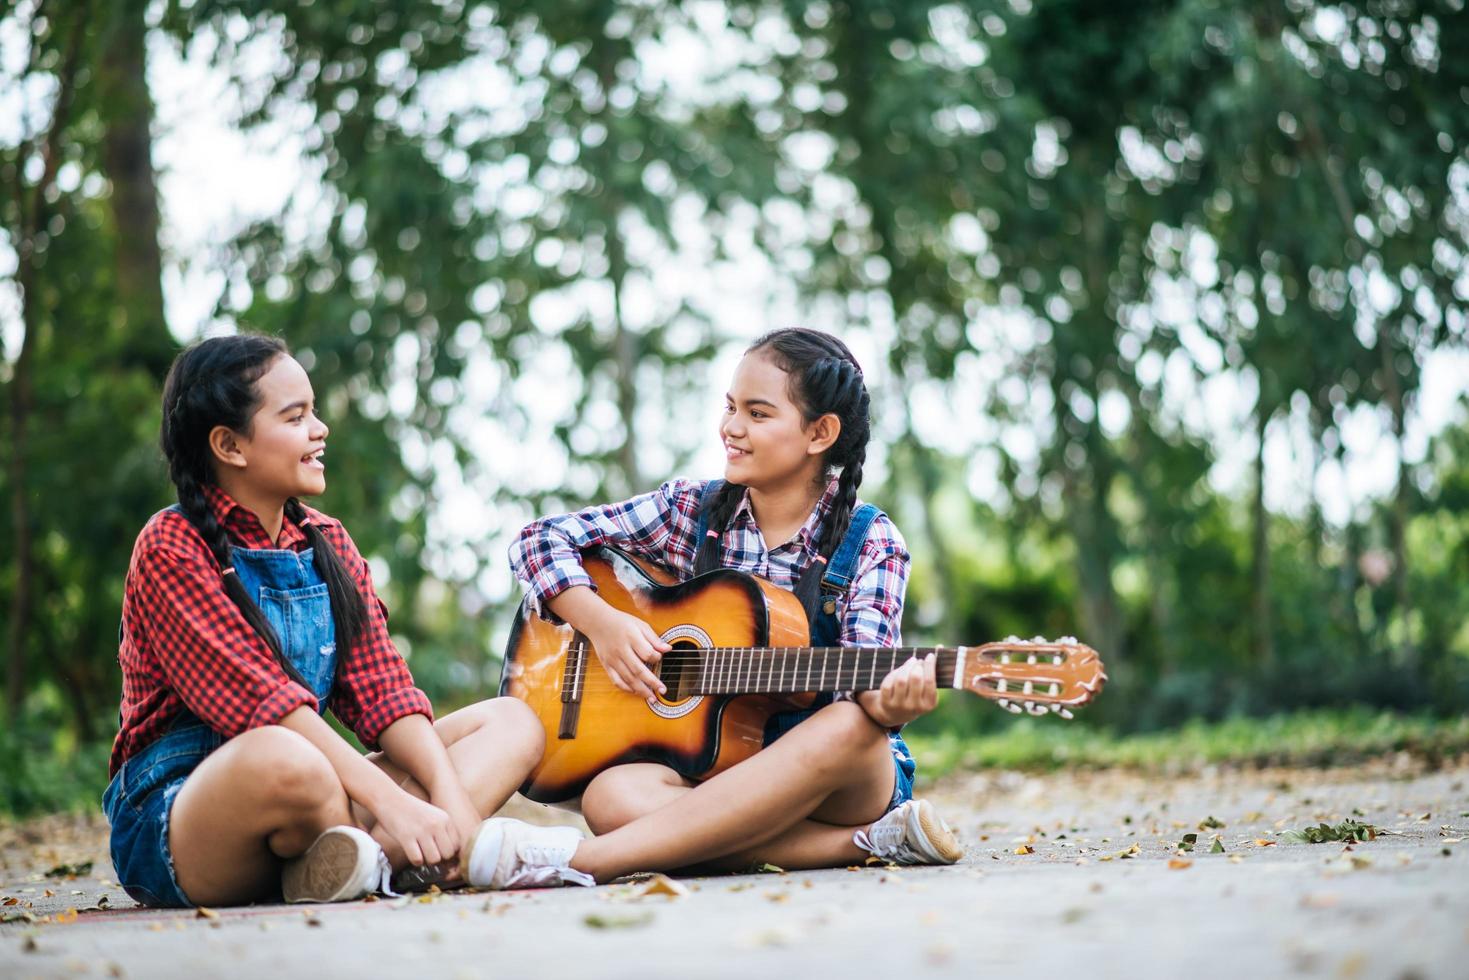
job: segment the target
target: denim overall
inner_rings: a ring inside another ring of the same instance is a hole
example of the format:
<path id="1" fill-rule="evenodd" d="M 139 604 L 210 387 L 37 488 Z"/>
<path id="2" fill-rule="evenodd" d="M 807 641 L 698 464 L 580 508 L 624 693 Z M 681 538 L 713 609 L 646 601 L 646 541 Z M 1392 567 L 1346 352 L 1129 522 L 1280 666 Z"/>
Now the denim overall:
<path id="1" fill-rule="evenodd" d="M 811 644 L 817 647 L 841 645 L 841 624 L 836 614 L 837 600 L 845 595 L 855 577 L 861 549 L 871 525 L 882 512 L 872 504 L 863 504 L 853 512 L 847 532 L 829 561 L 821 583 L 823 602 L 814 622 L 810 624 Z M 895 808 L 912 797 L 916 763 L 900 733 L 890 731 L 889 740 L 895 767 L 895 787 L 887 809 Z M 769 718 L 765 726 L 764 741 L 767 746 L 834 700 L 833 693 L 820 693 L 810 708 L 777 713 Z M 703 489 L 695 540 L 702 543 L 709 529 L 704 506 L 723 484 L 723 480 L 712 480 Z"/>
<path id="2" fill-rule="evenodd" d="M 162 736 L 126 760 L 103 794 L 103 808 L 111 826 L 110 852 L 119 882 L 130 896 L 143 905 L 185 907 L 194 905 L 178 886 L 169 847 L 169 816 L 174 801 L 188 776 L 210 754 L 227 740 L 185 708 Z M 312 564 L 313 551 L 232 548 L 233 565 L 248 593 L 252 595 L 281 640 L 284 654 L 318 698 L 318 711 L 324 712 L 336 672 L 337 656 L 328 588 Z"/>

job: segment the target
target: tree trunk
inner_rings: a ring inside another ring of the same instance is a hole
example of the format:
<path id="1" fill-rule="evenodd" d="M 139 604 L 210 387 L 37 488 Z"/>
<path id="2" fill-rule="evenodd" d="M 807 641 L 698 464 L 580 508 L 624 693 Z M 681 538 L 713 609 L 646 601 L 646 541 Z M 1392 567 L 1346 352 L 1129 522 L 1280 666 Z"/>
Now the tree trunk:
<path id="1" fill-rule="evenodd" d="M 127 360 L 142 363 L 154 378 L 165 376 L 174 348 L 166 325 L 161 281 L 162 265 L 158 234 L 160 221 L 156 177 L 151 158 L 151 129 L 154 111 L 146 79 L 146 29 L 144 0 L 125 0 L 113 6 L 98 71 L 101 88 L 106 93 L 103 109 L 102 159 L 111 187 L 109 203 L 120 243 L 115 253 L 117 308 L 122 336 L 116 339 Z"/>
<path id="2" fill-rule="evenodd" d="M 11 514 L 14 542 L 15 587 L 12 594 L 7 637 L 6 703 L 8 716 L 14 722 L 19 716 L 25 693 L 28 644 L 33 603 L 32 591 L 35 575 L 35 564 L 28 467 L 29 418 L 33 405 L 33 375 L 34 353 L 39 331 L 39 303 L 35 294 L 35 275 L 32 257 L 23 251 L 20 260 L 19 278 L 22 303 L 23 340 L 20 352 L 14 366 L 9 400 L 11 441 L 11 450 L 8 468 L 11 485 Z"/>
<path id="3" fill-rule="evenodd" d="M 1269 670 L 1275 666 L 1270 585 L 1270 561 L 1268 527 L 1269 517 L 1264 498 L 1265 476 L 1265 443 L 1267 428 L 1273 413 L 1265 408 L 1264 383 L 1263 377 L 1260 382 L 1261 392 L 1255 411 L 1257 443 L 1252 507 L 1251 644 L 1253 661 L 1261 669 Z"/>
<path id="4" fill-rule="evenodd" d="M 1382 388 L 1387 397 L 1393 421 L 1393 435 L 1398 454 L 1398 463 L 1394 495 L 1389 519 L 1392 554 L 1392 574 L 1399 628 L 1396 643 L 1400 665 L 1410 668 L 1416 666 L 1417 652 L 1412 641 L 1410 626 L 1411 601 L 1408 582 L 1408 562 L 1406 536 L 1408 517 L 1409 467 L 1404 456 L 1405 399 L 1401 383 L 1394 361 L 1395 349 L 1385 324 L 1379 323 L 1377 331 L 1378 348 L 1381 360 Z M 1392 633 L 1390 629 L 1388 642 L 1392 643 Z"/>
<path id="5" fill-rule="evenodd" d="M 33 610 L 35 559 L 29 481 L 29 422 L 34 403 L 34 361 L 44 314 L 37 291 L 37 240 L 48 219 L 47 196 L 54 184 L 61 161 L 61 141 L 68 119 L 79 68 L 82 42 L 90 4 L 81 3 L 73 16 L 66 54 L 58 73 L 58 91 L 49 129 L 40 145 L 42 170 L 28 200 L 23 185 L 18 192 L 20 228 L 15 242 L 18 266 L 16 274 L 21 296 L 23 341 L 12 375 L 9 404 L 11 435 L 11 454 L 7 464 L 11 480 L 11 518 L 13 523 L 15 580 L 7 632 L 6 707 L 12 722 L 18 715 L 25 696 L 28 641 Z M 23 148 L 21 160 L 28 155 Z"/>

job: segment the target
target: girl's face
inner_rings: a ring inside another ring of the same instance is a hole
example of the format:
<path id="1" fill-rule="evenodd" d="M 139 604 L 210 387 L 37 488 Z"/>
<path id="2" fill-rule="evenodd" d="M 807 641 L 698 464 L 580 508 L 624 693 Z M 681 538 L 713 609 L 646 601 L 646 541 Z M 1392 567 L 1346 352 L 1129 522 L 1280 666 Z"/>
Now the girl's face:
<path id="1" fill-rule="evenodd" d="M 747 353 L 736 368 L 719 432 L 726 451 L 725 479 L 760 490 L 772 489 L 799 479 L 813 482 L 821 475 L 824 453 L 835 439 L 835 417 L 827 415 L 807 426 L 801 409 L 789 398 L 789 374 L 776 365 L 764 350 Z"/>
<path id="2" fill-rule="evenodd" d="M 321 494 L 326 489 L 322 456 L 329 429 L 314 413 L 314 392 L 305 371 L 293 357 L 283 355 L 277 358 L 256 384 L 260 402 L 247 434 L 233 433 L 236 456 L 224 461 L 236 467 L 236 478 L 246 484 L 256 495 L 280 499 Z"/>

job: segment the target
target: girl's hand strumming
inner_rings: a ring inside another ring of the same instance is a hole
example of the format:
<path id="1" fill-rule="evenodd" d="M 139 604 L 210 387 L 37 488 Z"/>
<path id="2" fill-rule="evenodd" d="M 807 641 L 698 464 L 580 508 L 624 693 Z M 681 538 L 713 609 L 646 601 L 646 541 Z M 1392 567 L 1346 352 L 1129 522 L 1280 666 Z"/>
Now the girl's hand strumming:
<path id="1" fill-rule="evenodd" d="M 618 689 L 646 697 L 654 697 L 666 691 L 666 687 L 650 669 L 671 648 L 650 625 L 634 616 L 604 605 L 605 612 L 600 611 L 584 630 L 609 677 Z"/>

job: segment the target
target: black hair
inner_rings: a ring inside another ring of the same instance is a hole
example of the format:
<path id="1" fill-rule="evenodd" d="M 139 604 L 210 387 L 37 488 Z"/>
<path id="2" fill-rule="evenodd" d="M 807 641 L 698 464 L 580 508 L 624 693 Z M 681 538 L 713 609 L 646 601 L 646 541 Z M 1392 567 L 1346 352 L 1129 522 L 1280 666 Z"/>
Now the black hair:
<path id="1" fill-rule="evenodd" d="M 774 363 L 789 375 L 789 394 L 808 424 L 826 414 L 835 414 L 841 423 L 839 437 L 824 454 L 824 476 L 839 467 L 841 472 L 833 504 L 817 544 L 819 558 L 804 570 L 793 589 L 813 623 L 821 601 L 821 582 L 827 563 L 846 534 L 857 499 L 870 433 L 870 401 L 860 366 L 843 341 L 823 332 L 806 328 L 788 328 L 767 333 L 756 340 L 745 352 L 768 351 Z M 695 561 L 695 575 L 719 568 L 719 536 L 725 530 L 746 488 L 742 485 L 726 482 L 705 504 L 704 512 L 710 532 L 699 545 Z"/>
<path id="2" fill-rule="evenodd" d="M 295 681 L 309 688 L 302 676 L 286 658 L 279 637 L 234 571 L 228 537 L 209 507 L 203 488 L 216 482 L 208 434 L 219 425 L 247 435 L 261 400 L 256 384 L 278 358 L 290 355 L 286 344 L 277 338 L 252 333 L 209 338 L 182 351 L 172 364 L 163 389 L 163 419 L 160 442 L 176 490 L 181 513 L 197 531 L 219 565 L 225 592 L 240 610 L 246 621 L 265 641 L 286 673 Z M 303 530 L 313 550 L 313 564 L 328 588 L 339 655 L 345 655 L 368 621 L 365 602 L 340 557 L 294 496 L 285 503 L 285 515 Z"/>

